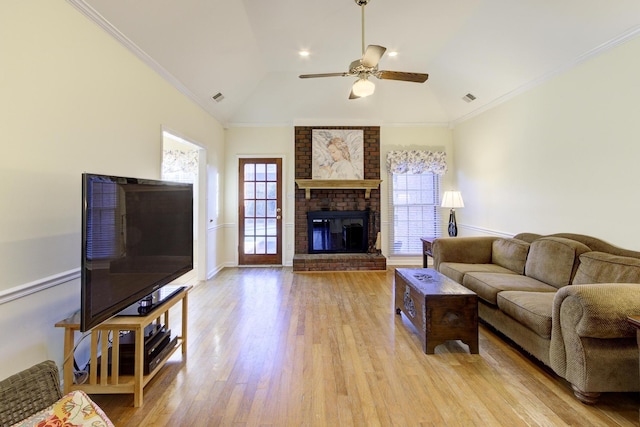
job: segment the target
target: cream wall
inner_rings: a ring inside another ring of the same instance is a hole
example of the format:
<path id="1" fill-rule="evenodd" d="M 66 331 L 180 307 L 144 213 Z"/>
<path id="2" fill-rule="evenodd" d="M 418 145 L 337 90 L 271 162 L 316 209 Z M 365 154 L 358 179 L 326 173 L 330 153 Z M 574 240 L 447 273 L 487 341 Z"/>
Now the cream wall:
<path id="1" fill-rule="evenodd" d="M 578 65 L 536 88 L 455 127 L 453 134 L 458 184 L 465 200 L 465 208 L 458 211 L 462 235 L 480 232 L 494 232 L 510 234 L 526 231 L 542 233 L 569 232 L 589 234 L 626 248 L 640 250 L 640 229 L 637 225 L 637 215 L 640 210 L 637 186 L 640 181 L 640 141 L 638 134 L 640 87 L 640 37 L 628 42 Z"/>
<path id="2" fill-rule="evenodd" d="M 219 123 L 165 81 L 106 33 L 63 0 L 22 0 L 2 3 L 0 7 L 0 51 L 3 55 L 0 70 L 0 128 L 2 132 L 2 154 L 0 158 L 0 270 L 0 343 L 0 378 L 44 359 L 53 359 L 60 365 L 62 361 L 62 331 L 52 325 L 80 308 L 78 269 L 80 265 L 81 173 L 86 172 L 153 178 L 160 178 L 163 125 L 207 148 L 208 170 L 215 171 L 223 170 L 224 132 Z M 210 261 L 215 264 L 222 264 L 221 258 Z M 49 288 L 29 294 L 32 289 Z"/>
<path id="3" fill-rule="evenodd" d="M 291 266 L 294 253 L 294 199 L 295 195 L 294 134 L 294 127 L 233 127 L 226 130 L 226 193 L 224 206 L 226 222 L 225 231 L 228 251 L 225 258 L 229 265 L 237 265 L 238 229 L 238 159 L 243 156 L 256 157 L 283 156 L 284 179 L 285 185 L 284 190 L 286 202 L 284 208 L 284 242 L 283 263 Z M 381 128 L 381 201 L 381 223 L 383 247 L 383 253 L 388 253 L 388 244 L 387 240 L 389 223 L 387 206 L 388 200 L 387 174 L 385 165 L 387 152 L 391 150 L 404 149 L 421 149 L 447 152 L 450 171 L 442 179 L 442 189 L 453 188 L 453 172 L 454 167 L 452 133 L 451 129 L 442 126 L 402 127 L 385 126 Z M 414 265 L 422 262 L 421 257 L 391 259 L 389 263 Z"/>

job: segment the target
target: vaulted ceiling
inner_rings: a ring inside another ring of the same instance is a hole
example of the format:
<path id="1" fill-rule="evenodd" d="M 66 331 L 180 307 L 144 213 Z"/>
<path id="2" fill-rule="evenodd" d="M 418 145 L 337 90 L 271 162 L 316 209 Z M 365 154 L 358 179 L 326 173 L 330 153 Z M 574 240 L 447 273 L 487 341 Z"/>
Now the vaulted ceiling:
<path id="1" fill-rule="evenodd" d="M 640 2 L 636 0 L 464 0 L 446 1 L 424 0 L 371 0 L 365 9 L 365 44 L 379 44 L 399 53 L 394 58 L 385 53 L 379 64 L 379 69 L 428 73 L 430 78 L 424 84 L 374 79 L 376 90 L 371 97 L 348 100 L 354 77 L 299 79 L 298 74 L 346 72 L 350 62 L 361 57 L 361 8 L 351 0 L 68 0 L 97 22 L 225 125 L 269 125 L 358 123 L 393 124 L 451 124 L 497 104 L 602 51 L 640 34 Z M 472 103 L 462 99 L 469 92 L 477 98 Z M 211 98 L 218 92 L 224 97 L 219 103 Z M 309 57 L 298 56 L 301 49 L 309 50 Z"/>

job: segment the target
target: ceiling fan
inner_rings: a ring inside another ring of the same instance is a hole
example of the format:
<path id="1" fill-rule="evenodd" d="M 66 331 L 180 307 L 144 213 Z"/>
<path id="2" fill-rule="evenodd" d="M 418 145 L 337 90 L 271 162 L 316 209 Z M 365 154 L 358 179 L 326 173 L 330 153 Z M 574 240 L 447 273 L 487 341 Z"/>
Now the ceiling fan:
<path id="1" fill-rule="evenodd" d="M 371 0 L 355 0 L 356 4 L 361 7 L 362 15 L 362 58 L 351 62 L 348 72 L 332 73 L 308 74 L 300 75 L 299 78 L 333 77 L 337 76 L 358 78 L 352 87 L 349 99 L 356 99 L 372 95 L 375 89 L 375 84 L 369 80 L 370 75 L 380 79 L 397 80 L 410 82 L 423 83 L 428 79 L 428 74 L 409 72 L 403 72 L 382 70 L 378 70 L 378 62 L 386 51 L 385 47 L 377 45 L 368 45 L 365 51 L 364 39 L 365 19 L 365 7 Z"/>

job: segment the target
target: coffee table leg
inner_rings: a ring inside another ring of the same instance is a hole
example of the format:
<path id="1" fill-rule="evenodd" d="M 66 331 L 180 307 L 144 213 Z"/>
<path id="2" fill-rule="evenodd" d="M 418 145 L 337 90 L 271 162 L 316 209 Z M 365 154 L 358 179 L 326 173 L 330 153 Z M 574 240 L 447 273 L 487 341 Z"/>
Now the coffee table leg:
<path id="1" fill-rule="evenodd" d="M 476 335 L 476 338 L 471 340 L 469 341 L 471 342 L 465 342 L 469 347 L 471 355 L 472 354 L 479 354 L 479 348 L 478 339 Z"/>
<path id="2" fill-rule="evenodd" d="M 425 354 L 434 354 L 435 352 L 435 347 L 441 343 L 435 343 L 431 341 L 431 342 L 426 338 L 423 344 L 423 350 Z"/>

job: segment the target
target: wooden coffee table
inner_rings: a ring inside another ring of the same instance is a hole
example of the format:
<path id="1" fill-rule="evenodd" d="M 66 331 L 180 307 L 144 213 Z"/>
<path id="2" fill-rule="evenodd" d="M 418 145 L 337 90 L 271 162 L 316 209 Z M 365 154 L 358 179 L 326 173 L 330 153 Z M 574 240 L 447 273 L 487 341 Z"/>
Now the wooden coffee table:
<path id="1" fill-rule="evenodd" d="M 430 268 L 411 269 L 407 268 L 398 268 L 395 272 L 395 305 L 397 315 L 403 313 L 418 330 L 423 344 L 423 351 L 427 354 L 433 354 L 436 346 L 448 340 L 460 340 L 468 345 L 472 354 L 478 354 L 478 332 L 477 295 L 472 291 Z"/>

